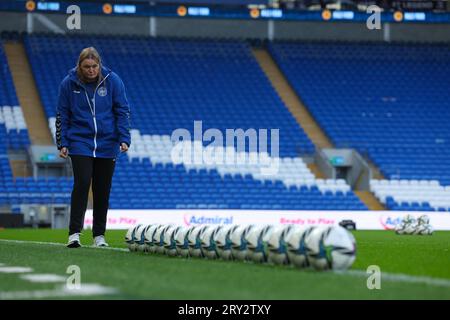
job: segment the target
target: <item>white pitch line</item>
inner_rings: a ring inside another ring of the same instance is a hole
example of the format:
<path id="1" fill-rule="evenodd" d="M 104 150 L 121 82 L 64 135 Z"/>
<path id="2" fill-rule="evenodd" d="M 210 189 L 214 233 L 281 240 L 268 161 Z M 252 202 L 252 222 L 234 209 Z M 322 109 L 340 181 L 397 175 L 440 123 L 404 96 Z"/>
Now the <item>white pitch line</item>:
<path id="1" fill-rule="evenodd" d="M 67 245 L 62 243 L 46 242 L 32 241 L 14 240 L 0 239 L 0 242 L 12 243 L 25 244 L 34 244 L 43 245 L 62 246 L 66 247 L 65 246 Z M 108 250 L 124 252 L 129 252 L 129 250 L 124 248 L 105 247 L 85 246 L 80 247 L 83 248 L 95 249 L 104 250 Z M 73 250 L 77 250 L 75 249 L 70 249 Z"/>
<path id="2" fill-rule="evenodd" d="M 33 272 L 33 269 L 28 267 L 9 266 L 4 266 L 0 267 L 0 273 L 26 273 Z"/>
<path id="3" fill-rule="evenodd" d="M 67 278 L 60 275 L 54 274 L 28 274 L 24 275 L 21 275 L 20 278 L 27 281 L 35 283 L 49 283 L 66 282 Z"/>
<path id="4" fill-rule="evenodd" d="M 446 279 L 439 278 L 435 278 L 424 276 L 412 276 L 412 275 L 381 272 L 381 281 L 400 282 L 410 283 L 431 285 L 433 286 L 450 287 L 450 280 Z M 368 278 L 371 274 L 366 273 L 362 270 L 348 270 L 346 271 L 337 271 L 333 273 L 337 274 L 348 275 L 360 277 L 364 278 Z"/>
<path id="5" fill-rule="evenodd" d="M 58 287 L 52 290 L 23 291 L 14 291 L 8 292 L 4 291 L 0 291 L 0 300 L 28 299 L 40 299 L 49 298 L 64 297 L 85 296 L 102 295 L 106 295 L 117 294 L 118 290 L 109 287 L 105 287 L 97 284 L 82 284 L 80 289 L 69 289 L 65 286 Z"/>

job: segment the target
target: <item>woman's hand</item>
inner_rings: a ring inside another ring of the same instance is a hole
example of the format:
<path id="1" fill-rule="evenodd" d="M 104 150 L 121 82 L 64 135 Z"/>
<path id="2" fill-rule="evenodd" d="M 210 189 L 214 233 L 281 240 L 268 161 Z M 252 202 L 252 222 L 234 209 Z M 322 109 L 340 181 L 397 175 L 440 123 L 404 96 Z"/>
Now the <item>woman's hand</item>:
<path id="1" fill-rule="evenodd" d="M 60 154 L 58 155 L 62 158 L 66 159 L 68 155 L 68 149 L 65 147 L 64 147 L 60 149 Z"/>
<path id="2" fill-rule="evenodd" d="M 128 145 L 126 143 L 122 142 L 120 146 L 120 152 L 126 152 L 128 149 Z"/>

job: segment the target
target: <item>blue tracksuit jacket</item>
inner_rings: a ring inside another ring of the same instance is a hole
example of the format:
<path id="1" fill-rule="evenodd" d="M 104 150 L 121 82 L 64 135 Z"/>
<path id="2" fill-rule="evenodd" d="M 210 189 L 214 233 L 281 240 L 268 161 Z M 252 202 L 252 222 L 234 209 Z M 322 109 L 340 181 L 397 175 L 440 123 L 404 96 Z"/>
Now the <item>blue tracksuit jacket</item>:
<path id="1" fill-rule="evenodd" d="M 60 84 L 56 120 L 56 142 L 59 150 L 63 147 L 68 147 L 69 154 L 105 158 L 115 158 L 120 151 L 120 143 L 124 142 L 130 147 L 130 109 L 127 99 L 124 84 L 118 75 L 106 67 L 102 67 L 103 80 L 96 86 L 93 100 L 90 100 L 85 86 L 78 78 L 74 67 Z"/>

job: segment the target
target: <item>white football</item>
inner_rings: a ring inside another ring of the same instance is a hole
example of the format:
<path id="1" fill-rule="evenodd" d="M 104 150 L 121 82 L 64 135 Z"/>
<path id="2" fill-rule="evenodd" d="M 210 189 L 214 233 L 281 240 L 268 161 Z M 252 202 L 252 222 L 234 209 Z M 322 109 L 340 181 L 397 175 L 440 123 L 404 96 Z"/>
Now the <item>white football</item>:
<path id="1" fill-rule="evenodd" d="M 188 237 L 191 232 L 195 227 L 194 226 L 190 226 L 188 227 L 183 227 L 181 230 L 180 229 L 176 235 L 176 239 L 177 253 L 180 256 L 185 257 L 189 257 L 190 253 L 189 252 L 189 242 Z"/>
<path id="2" fill-rule="evenodd" d="M 417 222 L 416 218 L 412 215 L 411 214 L 407 214 L 407 215 L 403 217 L 402 221 L 400 224 L 395 230 L 397 234 L 405 234 L 410 235 L 415 233 L 416 231 L 417 226 Z"/>
<path id="3" fill-rule="evenodd" d="M 309 267 L 309 263 L 307 255 L 306 239 L 309 235 L 316 227 L 314 226 L 309 226 L 307 227 L 297 227 L 292 230 L 289 234 L 286 239 L 287 247 L 287 253 L 290 263 L 295 266 L 301 268 Z"/>
<path id="4" fill-rule="evenodd" d="M 434 231 L 433 227 L 431 225 L 427 224 L 423 225 L 421 225 L 417 226 L 416 230 L 416 234 L 423 235 L 432 235 Z"/>
<path id="5" fill-rule="evenodd" d="M 402 219 L 402 222 L 406 224 L 416 224 L 416 219 L 413 215 L 409 214 L 405 215 Z"/>
<path id="6" fill-rule="evenodd" d="M 208 229 L 206 229 L 201 238 L 202 244 L 202 249 L 204 256 L 210 259 L 216 259 L 218 256 L 217 248 L 216 243 L 216 238 L 217 234 L 222 228 L 222 226 L 218 225 L 220 226 L 211 226 L 210 225 Z"/>
<path id="7" fill-rule="evenodd" d="M 398 225 L 397 225 L 395 229 L 395 232 L 398 234 L 403 234 L 410 235 L 416 233 L 417 227 L 418 226 L 414 223 L 402 223 Z"/>
<path id="8" fill-rule="evenodd" d="M 151 225 L 141 225 L 136 231 L 134 236 L 134 240 L 137 250 L 137 251 L 144 252 L 146 251 L 145 237 L 145 233 L 147 230 Z"/>
<path id="9" fill-rule="evenodd" d="M 165 234 L 168 229 L 173 225 L 169 224 L 164 224 L 166 225 L 161 225 L 157 230 L 154 238 L 156 241 L 156 252 L 162 254 L 166 253 L 165 252 L 164 242 L 165 238 Z"/>
<path id="10" fill-rule="evenodd" d="M 430 223 L 430 217 L 429 219 L 428 215 L 421 215 L 417 220 L 417 225 L 415 230 L 415 234 L 422 235 L 432 235 L 434 230 Z"/>
<path id="11" fill-rule="evenodd" d="M 125 240 L 128 245 L 129 250 L 132 251 L 137 251 L 137 246 L 135 243 L 135 233 L 137 229 L 141 226 L 141 223 L 130 228 L 127 232 L 126 237 L 125 235 Z"/>
<path id="12" fill-rule="evenodd" d="M 396 224 L 394 229 L 396 234 L 404 234 L 404 230 L 405 224 L 404 226 L 403 222 Z"/>
<path id="13" fill-rule="evenodd" d="M 135 226 L 128 228 L 126 235 L 125 236 L 125 242 L 127 245 L 130 251 L 132 251 L 131 248 L 131 244 L 135 243 L 134 242 L 132 233 Z"/>
<path id="14" fill-rule="evenodd" d="M 308 259 L 311 265 L 317 270 L 326 270 L 330 269 L 337 270 L 345 270 L 351 267 L 356 257 L 356 242 L 354 236 L 346 229 L 338 225 L 332 225 L 334 226 L 320 227 L 316 227 L 306 238 L 306 244 L 308 255 Z"/>
<path id="15" fill-rule="evenodd" d="M 208 227 L 208 225 L 198 225 L 190 232 L 188 236 L 189 246 L 189 250 L 190 256 L 195 257 L 203 257 L 202 244 L 201 239 L 203 232 L 205 232 Z"/>
<path id="16" fill-rule="evenodd" d="M 250 232 L 255 226 L 253 225 L 243 225 L 235 229 L 230 238 L 232 243 L 232 254 L 234 259 L 243 261 L 247 260 L 248 244 L 247 237 Z"/>
<path id="17" fill-rule="evenodd" d="M 248 246 L 248 251 L 247 255 L 249 260 L 260 263 L 267 261 L 268 251 L 267 247 L 270 236 L 274 229 L 274 227 L 270 225 L 260 226 L 253 228 L 250 232 L 247 237 Z"/>
<path id="18" fill-rule="evenodd" d="M 238 225 L 227 225 L 229 226 L 225 226 L 217 233 L 216 238 L 216 247 L 219 257 L 225 260 L 230 260 L 233 258 L 232 253 L 232 245 L 231 236 L 233 233 L 238 227 Z"/>
<path id="19" fill-rule="evenodd" d="M 182 227 L 181 226 L 171 225 L 166 231 L 164 237 L 164 245 L 165 253 L 170 256 L 175 256 L 177 255 L 177 251 L 176 238 L 177 234 Z"/>
<path id="20" fill-rule="evenodd" d="M 291 225 L 287 225 L 285 226 L 279 227 L 274 230 L 271 235 L 268 242 L 268 261 L 272 263 L 281 265 L 289 263 L 287 252 L 287 248 L 286 239 L 291 231 L 295 228 Z"/>
<path id="21" fill-rule="evenodd" d="M 147 230 L 144 235 L 146 248 L 146 252 L 155 253 L 156 251 L 156 242 L 155 238 L 156 232 L 161 225 L 159 224 L 152 224 Z"/>
<path id="22" fill-rule="evenodd" d="M 418 225 L 429 225 L 430 223 L 430 219 L 428 215 L 421 215 L 417 220 Z"/>

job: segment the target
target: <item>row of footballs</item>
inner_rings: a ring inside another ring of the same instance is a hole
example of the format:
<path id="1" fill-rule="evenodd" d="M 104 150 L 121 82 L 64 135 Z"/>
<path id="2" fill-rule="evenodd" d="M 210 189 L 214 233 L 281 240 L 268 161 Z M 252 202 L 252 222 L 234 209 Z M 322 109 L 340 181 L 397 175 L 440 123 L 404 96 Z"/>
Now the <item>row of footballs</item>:
<path id="1" fill-rule="evenodd" d="M 203 225 L 186 227 L 170 224 L 159 224 L 143 225 L 139 224 L 128 230 L 125 239 L 130 251 L 139 251 L 155 253 L 164 253 L 171 256 L 178 255 L 184 257 L 205 257 L 211 259 L 221 258 L 225 260 L 248 260 L 260 263 L 289 264 L 302 268 L 311 266 L 318 270 L 325 270 L 329 269 L 340 270 L 348 269 L 354 263 L 356 252 L 356 244 L 355 239 L 349 231 L 339 225 L 327 226 L 312 226 L 304 227 L 289 225 L 276 227 L 269 225 L 264 226 L 246 225 Z"/>

